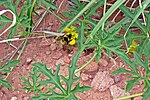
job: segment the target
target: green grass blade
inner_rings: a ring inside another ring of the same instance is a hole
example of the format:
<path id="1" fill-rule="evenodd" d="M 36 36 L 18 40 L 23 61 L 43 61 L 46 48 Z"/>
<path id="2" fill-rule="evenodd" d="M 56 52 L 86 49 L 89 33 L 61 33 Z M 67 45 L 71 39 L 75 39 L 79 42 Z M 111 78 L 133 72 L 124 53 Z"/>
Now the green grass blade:
<path id="1" fill-rule="evenodd" d="M 93 36 L 100 28 L 107 19 L 111 16 L 113 12 L 121 6 L 126 0 L 119 0 L 115 2 L 110 9 L 106 12 L 105 17 L 104 15 L 95 27 L 90 35 L 91 35 L 92 38 Z"/>

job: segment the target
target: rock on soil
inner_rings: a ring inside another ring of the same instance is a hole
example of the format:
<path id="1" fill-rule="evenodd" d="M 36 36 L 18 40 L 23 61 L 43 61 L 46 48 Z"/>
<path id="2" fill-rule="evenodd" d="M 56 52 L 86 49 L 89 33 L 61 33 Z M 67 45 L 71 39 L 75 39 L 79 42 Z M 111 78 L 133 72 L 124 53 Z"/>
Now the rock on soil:
<path id="1" fill-rule="evenodd" d="M 87 74 L 83 73 L 81 73 L 81 78 L 83 81 L 87 81 L 89 78 Z"/>
<path id="2" fill-rule="evenodd" d="M 103 71 L 105 72 L 98 72 L 95 76 L 95 77 L 92 82 L 91 85 L 92 86 L 94 90 L 104 91 L 108 89 L 113 83 L 114 85 L 114 81 L 110 76 L 108 71 Z"/>
<path id="3" fill-rule="evenodd" d="M 64 62 L 68 64 L 70 63 L 70 58 L 69 57 L 65 55 L 64 58 Z"/>
<path id="4" fill-rule="evenodd" d="M 99 66 L 98 65 L 96 62 L 91 62 L 91 63 L 83 69 L 87 72 L 93 72 L 97 71 Z"/>
<path id="5" fill-rule="evenodd" d="M 105 67 L 108 65 L 108 62 L 105 60 L 101 58 L 98 63 L 98 65 L 101 65 Z"/>
<path id="6" fill-rule="evenodd" d="M 49 40 L 43 39 L 42 40 L 39 45 L 40 47 L 49 46 L 50 44 L 51 43 L 47 41 Z"/>
<path id="7" fill-rule="evenodd" d="M 33 61 L 32 60 L 31 58 L 27 58 L 26 61 L 27 64 L 29 64 Z"/>
<path id="8" fill-rule="evenodd" d="M 9 100 L 17 100 L 17 97 L 11 97 L 11 99 Z"/>
<path id="9" fill-rule="evenodd" d="M 57 49 L 57 44 L 51 44 L 50 47 L 51 50 L 53 51 Z"/>
<path id="10" fill-rule="evenodd" d="M 60 58 L 60 59 L 56 61 L 56 66 L 60 64 L 63 65 L 65 64 L 63 58 Z"/>
<path id="11" fill-rule="evenodd" d="M 62 54 L 63 55 L 61 52 L 57 52 L 57 51 L 52 54 L 53 55 L 52 58 L 56 60 L 59 60 L 57 59 L 61 58 Z"/>
<path id="12" fill-rule="evenodd" d="M 116 83 L 120 81 L 121 81 L 121 75 L 120 74 L 118 75 L 114 75 L 114 82 Z"/>
<path id="13" fill-rule="evenodd" d="M 125 92 L 125 90 L 124 90 L 119 87 L 115 85 L 113 85 L 110 87 L 110 91 L 113 98 L 113 100 L 116 100 L 118 98 L 130 95 L 130 94 Z M 130 100 L 129 98 L 128 100 Z"/>

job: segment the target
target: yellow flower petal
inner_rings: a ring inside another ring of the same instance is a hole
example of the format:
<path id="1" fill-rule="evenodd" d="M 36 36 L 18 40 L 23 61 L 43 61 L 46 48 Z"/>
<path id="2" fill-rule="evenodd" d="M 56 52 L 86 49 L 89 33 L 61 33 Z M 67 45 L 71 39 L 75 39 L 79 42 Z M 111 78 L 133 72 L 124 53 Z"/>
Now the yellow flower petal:
<path id="1" fill-rule="evenodd" d="M 136 40 L 132 40 L 132 42 L 128 49 L 128 52 L 132 52 L 137 51 L 137 48 L 139 44 L 134 41 Z"/>
<path id="2" fill-rule="evenodd" d="M 75 44 L 75 40 L 74 39 L 69 42 L 70 45 L 74 45 Z"/>
<path id="3" fill-rule="evenodd" d="M 68 33 L 72 30 L 70 28 L 66 28 L 63 30 L 67 33 Z"/>
<path id="4" fill-rule="evenodd" d="M 72 39 L 77 39 L 78 38 L 78 34 L 76 32 L 72 32 Z"/>
<path id="5" fill-rule="evenodd" d="M 75 37 L 77 40 L 78 38 L 78 34 L 76 32 Z"/>

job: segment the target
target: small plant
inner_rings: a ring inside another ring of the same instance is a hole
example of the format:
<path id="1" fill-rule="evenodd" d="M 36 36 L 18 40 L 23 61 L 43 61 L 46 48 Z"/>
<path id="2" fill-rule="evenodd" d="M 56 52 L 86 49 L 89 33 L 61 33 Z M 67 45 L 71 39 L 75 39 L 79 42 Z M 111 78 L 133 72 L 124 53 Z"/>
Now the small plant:
<path id="1" fill-rule="evenodd" d="M 46 64 L 37 63 L 33 63 L 35 64 L 31 64 L 34 66 L 33 71 L 33 73 L 31 73 L 29 72 L 30 77 L 31 75 L 32 80 L 31 82 L 30 78 L 26 79 L 24 77 L 20 77 L 22 78 L 24 82 L 22 82 L 28 86 L 23 88 L 23 89 L 28 91 L 35 91 L 33 92 L 37 95 L 34 97 L 32 97 L 32 100 L 39 100 L 48 99 L 48 98 L 52 100 L 77 100 L 75 93 L 79 92 L 83 92 L 90 89 L 90 87 L 86 86 L 80 86 L 78 82 L 75 86 L 76 87 L 73 87 L 73 83 L 75 83 L 80 78 L 75 78 L 74 75 L 75 71 L 77 68 L 77 66 L 74 66 L 68 67 L 69 72 L 69 76 L 67 77 L 65 77 L 61 75 L 59 75 L 60 65 L 57 66 L 56 72 L 54 72 L 53 74 L 52 69 L 47 69 Z M 49 86 L 51 84 L 55 86 L 55 87 L 61 91 L 60 93 L 56 92 L 54 88 L 48 87 L 47 91 L 46 92 L 42 92 L 40 89 L 40 87 L 44 86 L 45 87 Z M 44 79 L 42 79 L 39 81 L 38 81 L 40 77 L 41 74 L 47 77 L 44 81 Z M 65 88 L 62 84 L 61 78 L 62 79 L 64 83 L 65 82 L 66 85 Z"/>
<path id="2" fill-rule="evenodd" d="M 149 96 L 148 91 L 149 93 L 149 78 L 148 80 L 149 74 L 149 67 L 148 69 L 149 63 L 148 65 L 149 58 L 150 44 L 150 32 L 149 34 L 150 27 L 149 20 L 150 20 L 149 16 L 150 12 L 144 12 L 144 10 L 148 8 L 150 3 L 150 1 L 149 0 L 145 0 L 145 1 L 139 4 L 141 5 L 131 11 L 128 7 L 127 7 L 122 4 L 126 1 L 122 0 L 117 0 L 105 13 L 106 9 L 105 9 L 104 10 L 104 14 L 103 16 L 100 20 L 96 21 L 91 21 L 90 17 L 96 9 L 92 12 L 89 15 L 89 17 L 84 17 L 88 15 L 88 10 L 89 11 L 92 10 L 92 6 L 94 9 L 99 3 L 99 6 L 104 3 L 104 9 L 106 4 L 106 0 L 102 1 L 98 1 L 94 0 L 87 4 L 84 2 L 81 3 L 77 0 L 72 1 L 74 2 L 75 6 L 67 8 L 71 11 L 69 12 L 71 13 L 65 12 L 62 14 L 67 17 L 73 19 L 69 22 L 64 24 L 60 29 L 63 27 L 67 27 L 73 24 L 74 25 L 79 25 L 78 31 L 79 35 L 78 44 L 78 51 L 76 55 L 76 61 L 74 58 L 74 63 L 75 65 L 78 59 L 78 58 L 84 49 L 89 48 L 95 48 L 95 53 L 94 57 L 96 57 L 96 61 L 98 61 L 101 56 L 101 52 L 102 53 L 107 51 L 108 56 L 111 57 L 112 52 L 116 54 L 125 62 L 130 66 L 132 70 L 131 71 L 127 70 L 121 68 L 121 69 L 114 72 L 115 73 L 119 73 L 123 72 L 132 74 L 130 77 L 134 80 L 128 81 L 127 90 L 128 93 L 131 90 L 135 83 L 139 82 L 139 80 L 144 80 L 145 82 L 145 90 L 143 96 L 143 100 L 146 100 Z M 107 20 L 118 7 L 124 14 L 126 16 L 120 22 L 116 23 L 107 21 Z M 145 77 L 141 76 L 138 72 L 137 65 L 139 65 L 144 68 L 146 72 Z M 136 60 L 131 62 L 130 58 L 128 57 L 128 53 L 134 54 L 134 56 Z M 130 30 L 130 29 L 135 28 L 141 30 L 142 32 L 141 34 L 137 34 L 137 33 Z M 117 35 L 119 32 L 121 28 L 125 30 L 125 34 Z M 139 16 L 142 15 L 144 20 L 144 24 L 142 24 L 139 20 Z M 146 59 L 143 62 L 142 58 L 144 53 Z M 126 48 L 126 49 L 121 48 L 125 42 Z M 78 9 L 80 12 L 76 14 L 74 13 L 78 12 L 73 9 Z M 110 28 L 105 26 L 105 22 L 107 25 L 112 26 Z M 77 16 L 73 18 L 74 14 L 75 15 Z M 119 99 L 117 100 L 121 100 L 123 99 Z M 83 68 L 87 66 L 82 67 Z M 82 6 L 84 5 L 85 7 Z"/>
<path id="3" fill-rule="evenodd" d="M 38 63 L 34 63 L 33 73 L 29 72 L 29 74 L 32 79 L 28 78 L 28 79 L 22 76 L 23 83 L 27 85 L 23 89 L 29 92 L 34 91 L 35 96 L 30 99 L 37 100 L 45 99 L 60 100 L 77 100 L 76 92 L 82 92 L 91 88 L 84 85 L 80 87 L 78 82 L 75 86 L 73 86 L 79 78 L 74 77 L 74 74 L 81 71 L 84 68 L 95 58 L 96 58 L 97 63 L 101 57 L 101 53 L 107 53 L 108 57 L 112 58 L 112 53 L 116 54 L 120 58 L 127 64 L 130 66 L 130 70 L 125 69 L 121 68 L 113 72 L 115 74 L 126 73 L 130 74 L 129 78 L 132 80 L 127 81 L 126 91 L 129 92 L 133 87 L 133 86 L 141 81 L 144 81 L 144 93 L 139 94 L 143 96 L 143 100 L 147 100 L 150 96 L 149 91 L 150 93 L 150 82 L 149 78 L 150 72 L 149 68 L 150 50 L 150 12 L 146 9 L 149 9 L 150 5 L 150 0 L 145 0 L 142 2 L 139 0 L 139 6 L 132 10 L 127 7 L 124 3 L 128 1 L 124 0 L 118 0 L 108 9 L 106 9 L 107 4 L 107 0 L 92 0 L 88 2 L 76 0 L 71 0 L 75 5 L 68 6 L 69 12 L 65 12 L 61 13 L 67 18 L 71 20 L 64 22 L 63 20 L 63 24 L 58 31 L 61 33 L 65 32 L 62 41 L 67 44 L 74 45 L 77 40 L 78 47 L 78 51 L 73 57 L 71 66 L 68 67 L 69 73 L 68 77 L 66 77 L 59 75 L 60 65 L 57 66 L 57 70 L 53 74 L 52 69 L 48 69 L 45 64 Z M 13 37 L 13 33 L 17 33 L 17 29 L 21 27 L 23 34 L 27 36 L 25 43 L 21 52 L 17 59 L 19 58 L 26 44 L 31 32 L 34 23 L 32 18 L 34 13 L 36 15 L 35 6 L 43 8 L 46 10 L 50 7 L 53 9 L 58 9 L 51 1 L 43 0 L 29 0 L 25 1 L 20 13 L 17 13 L 17 9 L 20 0 L 13 1 L 13 0 L 0 1 L 0 5 L 4 4 L 4 6 L 12 11 L 16 16 L 16 25 L 10 29 L 10 33 L 9 38 Z M 90 48 L 94 48 L 94 56 L 84 65 L 78 69 L 76 65 L 79 58 L 85 49 L 89 49 Z M 124 18 L 123 18 L 118 22 L 113 21 L 108 21 L 109 17 L 118 9 L 124 14 Z M 96 10 L 102 5 L 104 6 L 102 19 L 101 17 L 96 20 L 92 17 L 99 17 Z M 1 29 L 8 23 L 12 21 L 6 16 L 1 16 L 0 21 L 3 22 Z M 141 67 L 144 69 L 144 76 L 140 75 L 138 68 Z M 131 30 L 131 29 L 135 28 L 141 31 L 140 33 L 137 33 Z M 133 54 L 135 59 L 131 61 L 129 54 Z M 9 84 L 4 80 L 5 86 L 10 88 L 10 84 Z M 131 97 L 135 97 L 136 96 L 124 97 L 117 100 L 127 99 Z M 49 87 L 49 85 L 53 85 L 53 86 L 60 91 L 58 92 L 53 88 Z M 41 88 L 46 87 L 49 89 L 46 91 L 42 91 Z M 43 75 L 47 78 L 44 80 L 39 77 Z M 122 34 L 118 33 L 122 30 L 126 31 Z M 46 8 L 41 4 L 45 4 Z M 65 85 L 67 86 L 63 86 L 63 82 Z M 8 70 L 1 70 L 4 71 Z"/>
<path id="4" fill-rule="evenodd" d="M 21 8 L 19 12 L 18 13 L 18 9 L 17 9 L 21 1 L 22 0 L 1 0 L 0 2 L 0 6 L 4 6 L 6 8 L 10 10 L 4 10 L 0 11 L 0 20 L 1 24 L 0 29 L 5 28 L 6 25 L 10 23 L 12 23 L 5 31 L 0 34 L 0 36 L 4 34 L 7 30 L 8 29 L 9 29 L 9 33 L 10 32 L 8 36 L 8 39 L 12 39 L 14 34 L 20 34 L 26 36 L 26 38 L 23 45 L 22 49 L 19 54 L 17 58 L 18 61 L 20 57 L 21 56 L 26 45 L 29 37 L 31 33 L 33 25 L 34 25 L 33 18 L 32 20 L 33 14 L 34 14 L 38 15 L 35 10 L 36 5 L 37 6 L 40 7 L 44 9 L 52 8 L 53 9 L 57 9 L 57 6 L 53 3 L 51 1 L 43 0 L 26 0 L 23 2 L 23 6 Z M 9 11 L 12 15 L 13 13 L 13 21 L 7 16 L 5 15 L 1 15 L 7 11 Z M 16 67 L 12 67 L 10 71 L 11 71 Z M 8 78 L 10 74 L 8 74 L 6 78 Z M 42 5 L 45 4 L 45 7 Z M 21 29 L 19 32 L 18 29 Z"/>
<path id="5" fill-rule="evenodd" d="M 9 68 L 14 67 L 20 62 L 18 60 L 14 60 L 10 62 L 9 60 L 4 66 L 0 67 L 0 73 L 4 72 L 3 73 L 3 74 L 0 75 L 0 87 L 2 85 L 10 89 L 11 91 L 12 89 L 12 87 L 8 81 L 7 81 L 4 73 L 11 73 L 11 70 L 10 72 Z"/>
<path id="6" fill-rule="evenodd" d="M 13 34 L 18 33 L 16 34 L 20 33 L 22 35 L 26 35 L 26 36 L 30 34 L 32 27 L 34 23 L 32 18 L 33 14 L 35 14 L 39 16 L 36 12 L 35 10 L 35 6 L 42 7 L 46 9 L 49 7 L 51 7 L 53 9 L 57 9 L 57 6 L 51 2 L 46 0 L 28 0 L 24 1 L 24 3 L 20 10 L 19 14 L 17 10 L 17 9 L 20 2 L 20 0 L 15 0 L 17 1 L 11 0 L 4 0 L 6 1 L 1 1 L 0 6 L 2 5 L 13 12 L 16 16 L 16 22 L 15 26 L 10 29 L 10 33 L 8 38 L 12 38 L 13 36 Z M 0 22 L 2 22 L 2 24 L 0 28 L 0 29 L 4 28 L 6 24 L 10 23 L 12 21 L 6 16 L 0 16 Z M 46 8 L 42 6 L 42 4 L 43 2 L 46 6 Z M 20 31 L 18 31 L 18 28 L 23 29 Z"/>
<path id="7" fill-rule="evenodd" d="M 140 56 L 137 52 L 133 52 L 135 60 L 131 61 L 129 57 L 128 56 L 122 57 L 123 61 L 124 61 L 130 66 L 130 70 L 126 70 L 125 68 L 119 68 L 119 69 L 114 71 L 113 74 L 117 74 L 124 73 L 130 74 L 129 78 L 131 79 L 128 82 L 127 80 L 126 92 L 128 92 L 132 89 L 134 85 L 140 83 L 140 81 L 143 81 L 144 83 L 144 93 L 141 95 L 143 95 L 143 99 L 141 100 L 147 100 L 150 95 L 149 93 L 150 91 L 150 82 L 149 77 L 150 73 L 148 72 L 150 72 L 149 65 L 150 52 L 148 51 L 149 49 L 150 50 L 150 46 L 149 48 L 150 43 L 150 41 L 147 46 L 149 47 L 147 48 L 148 50 L 145 51 L 144 51 L 147 56 L 145 57 L 147 58 L 142 59 Z M 140 68 L 141 66 L 144 70 L 144 72 L 141 72 L 143 74 L 140 74 L 140 72 L 139 73 L 138 68 Z M 125 97 L 124 99 L 126 99 Z"/>

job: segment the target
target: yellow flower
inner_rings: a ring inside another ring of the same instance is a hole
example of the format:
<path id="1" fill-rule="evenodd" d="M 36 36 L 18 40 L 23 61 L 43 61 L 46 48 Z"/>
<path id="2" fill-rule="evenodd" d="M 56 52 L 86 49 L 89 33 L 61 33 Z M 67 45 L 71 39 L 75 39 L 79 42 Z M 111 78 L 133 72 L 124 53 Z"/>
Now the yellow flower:
<path id="1" fill-rule="evenodd" d="M 76 28 L 72 26 L 68 28 L 65 28 L 64 33 L 65 31 L 64 37 L 63 35 L 63 40 L 60 42 L 65 43 L 66 43 L 70 45 L 74 45 L 75 44 L 77 39 L 78 39 L 78 35 L 75 29 Z"/>
<path id="2" fill-rule="evenodd" d="M 128 49 L 128 52 L 133 53 L 131 52 L 137 51 L 137 47 L 140 45 L 134 41 L 136 40 L 132 40 L 132 42 Z"/>
<path id="3" fill-rule="evenodd" d="M 74 45 L 76 41 L 75 40 L 76 39 L 71 40 L 69 43 L 70 45 Z"/>
<path id="4" fill-rule="evenodd" d="M 72 38 L 74 39 L 78 39 L 78 34 L 76 32 L 72 32 Z"/>

